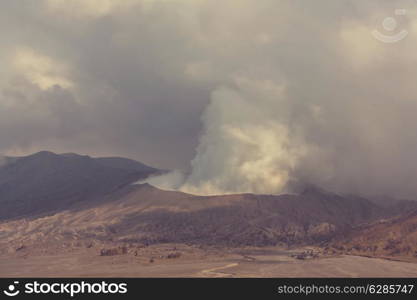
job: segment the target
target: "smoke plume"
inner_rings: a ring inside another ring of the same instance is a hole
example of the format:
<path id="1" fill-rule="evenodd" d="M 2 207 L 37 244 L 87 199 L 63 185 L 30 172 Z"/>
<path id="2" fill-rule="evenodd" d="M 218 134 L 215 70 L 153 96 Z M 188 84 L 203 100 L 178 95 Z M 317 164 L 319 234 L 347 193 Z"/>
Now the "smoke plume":
<path id="1" fill-rule="evenodd" d="M 276 194 L 291 191 L 294 186 L 314 185 L 333 192 L 366 195 L 384 195 L 416 198 L 417 192 L 417 99 L 417 59 L 417 2 L 413 0 L 390 1 L 386 0 L 316 0 L 230 0 L 226 1 L 206 0 L 73 0 L 40 0 L 36 6 L 24 1 L 3 1 L 0 5 L 1 34 L 0 51 L 0 152 L 9 156 L 26 154 L 44 149 L 60 152 L 78 152 L 94 155 L 114 155 L 130 157 L 162 169 L 182 169 L 150 181 L 155 185 L 200 194 L 235 193 L 247 192 Z"/>

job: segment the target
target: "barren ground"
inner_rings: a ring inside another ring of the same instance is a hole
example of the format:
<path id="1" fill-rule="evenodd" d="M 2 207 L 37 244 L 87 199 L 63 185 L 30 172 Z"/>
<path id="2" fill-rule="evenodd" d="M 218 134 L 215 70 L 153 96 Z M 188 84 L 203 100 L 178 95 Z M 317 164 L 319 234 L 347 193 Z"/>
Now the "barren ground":
<path id="1" fill-rule="evenodd" d="M 100 256 L 97 248 L 80 248 L 53 254 L 27 253 L 0 256 L 0 277 L 417 277 L 417 263 L 403 262 L 355 256 L 327 256 L 311 259 L 301 260 L 290 256 L 306 249 L 285 250 L 276 248 L 207 249 L 190 246 L 169 244 L 142 248 L 136 253 L 108 256 Z M 171 253 L 181 253 L 180 257 L 168 258 Z"/>

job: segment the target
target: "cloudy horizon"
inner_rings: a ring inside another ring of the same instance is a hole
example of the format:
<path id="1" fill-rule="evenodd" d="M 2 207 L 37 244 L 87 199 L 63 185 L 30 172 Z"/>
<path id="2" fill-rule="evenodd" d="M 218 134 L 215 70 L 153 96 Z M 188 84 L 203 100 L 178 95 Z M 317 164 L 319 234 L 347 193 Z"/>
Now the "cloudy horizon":
<path id="1" fill-rule="evenodd" d="M 87 154 L 94 156 L 126 156 L 163 169 L 181 170 L 191 174 L 180 183 L 174 180 L 184 190 L 202 194 L 243 192 L 279 193 L 299 184 L 313 184 L 332 191 L 350 194 L 413 197 L 417 196 L 417 120 L 416 50 L 417 44 L 417 2 L 413 0 L 396 1 L 322 0 L 318 1 L 232 0 L 221 3 L 213 0 L 44 0 L 40 1 L 2 1 L 0 13 L 2 38 L 0 56 L 3 68 L 0 74 L 0 154 L 22 155 L 41 150 Z"/>

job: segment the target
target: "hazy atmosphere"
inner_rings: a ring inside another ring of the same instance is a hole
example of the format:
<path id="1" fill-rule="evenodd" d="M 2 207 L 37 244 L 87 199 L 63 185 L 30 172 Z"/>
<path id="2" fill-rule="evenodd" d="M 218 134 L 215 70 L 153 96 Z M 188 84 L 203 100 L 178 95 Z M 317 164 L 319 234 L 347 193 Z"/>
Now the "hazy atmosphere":
<path id="1" fill-rule="evenodd" d="M 219 280 L 197 289 L 229 299 L 227 291 L 236 298 L 236 291 L 262 299 L 270 292 L 274 295 L 389 295 L 396 296 L 416 294 L 417 252 L 417 0 L 35 0 L 0 0 L 0 227 L 0 295 L 16 296 L 20 293 L 70 297 L 103 294 L 120 298 L 129 288 L 129 295 L 158 295 L 169 289 L 171 295 L 193 293 L 187 281 L 166 283 L 133 280 L 143 278 L 273 278 L 260 288 L 247 281 L 237 286 Z M 349 277 L 365 279 L 348 281 Z"/>
<path id="2" fill-rule="evenodd" d="M 133 158 L 155 167 L 177 171 L 157 180 L 160 184 L 199 194 L 234 193 L 245 192 L 279 194 L 305 184 L 311 184 L 340 193 L 414 198 L 417 194 L 417 84 L 417 1 L 329 0 L 310 1 L 244 0 L 217 1 L 211 0 L 53 0 L 25 1 L 3 1 L 0 5 L 0 63 L 0 153 L 10 156 L 25 155 L 40 150 L 81 153 L 94 156 L 117 155 Z M 398 38 L 385 40 L 379 33 Z"/>

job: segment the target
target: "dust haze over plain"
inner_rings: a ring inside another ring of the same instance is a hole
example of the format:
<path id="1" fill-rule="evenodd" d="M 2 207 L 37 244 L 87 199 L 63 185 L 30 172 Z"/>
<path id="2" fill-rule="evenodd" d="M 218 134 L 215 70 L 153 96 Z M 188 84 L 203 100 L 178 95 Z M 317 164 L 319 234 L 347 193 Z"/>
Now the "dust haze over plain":
<path id="1" fill-rule="evenodd" d="M 310 183 L 332 191 L 356 194 L 379 194 L 413 198 L 417 193 L 417 129 L 417 84 L 417 63 L 415 56 L 417 41 L 417 1 L 316 1 L 234 0 L 222 2 L 211 0 L 128 0 L 120 1 L 100 0 L 46 1 L 3 1 L 0 5 L 1 42 L 0 101 L 0 152 L 7 155 L 20 155 L 43 149 L 64 152 L 127 156 L 161 168 L 185 170 L 185 178 L 178 171 L 159 184 L 201 194 L 250 192 L 259 193 L 281 193 L 294 184 Z M 410 32 L 405 39 L 391 45 L 377 40 L 371 34 L 387 16 L 393 16 L 396 8 L 406 9 L 406 16 L 396 16 L 399 28 Z"/>

